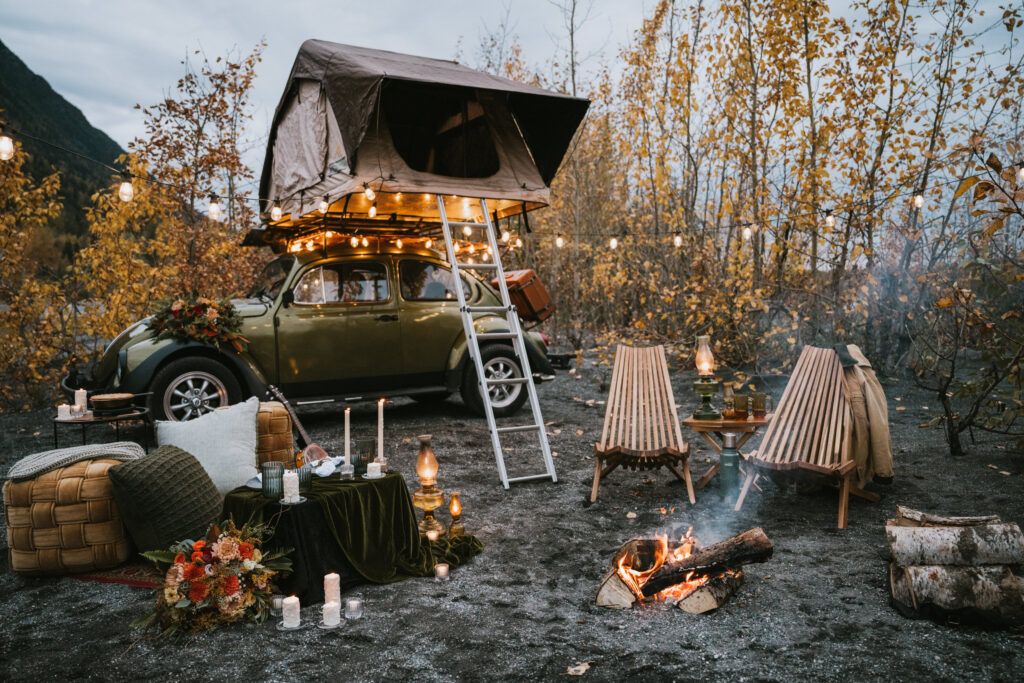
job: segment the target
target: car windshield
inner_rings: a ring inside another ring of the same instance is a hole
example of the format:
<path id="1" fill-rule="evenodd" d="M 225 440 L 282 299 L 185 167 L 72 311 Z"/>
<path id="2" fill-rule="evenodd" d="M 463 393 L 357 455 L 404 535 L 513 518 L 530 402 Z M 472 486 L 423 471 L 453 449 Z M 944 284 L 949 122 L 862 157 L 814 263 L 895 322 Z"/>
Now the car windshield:
<path id="1" fill-rule="evenodd" d="M 249 297 L 257 297 L 266 296 L 272 299 L 276 298 L 293 266 L 295 260 L 293 256 L 285 254 L 276 258 L 265 266 L 248 294 Z"/>

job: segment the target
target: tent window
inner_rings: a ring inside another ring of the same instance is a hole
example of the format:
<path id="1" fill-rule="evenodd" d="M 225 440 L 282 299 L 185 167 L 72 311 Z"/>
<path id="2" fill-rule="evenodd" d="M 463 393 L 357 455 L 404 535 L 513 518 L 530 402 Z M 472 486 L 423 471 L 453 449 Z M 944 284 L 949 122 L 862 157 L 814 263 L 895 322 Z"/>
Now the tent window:
<path id="1" fill-rule="evenodd" d="M 492 136 L 483 108 L 472 90 L 391 81 L 385 88 L 382 98 L 384 116 L 396 150 L 409 167 L 417 171 L 452 177 L 475 178 L 493 176 L 499 169 L 498 157 Z"/>

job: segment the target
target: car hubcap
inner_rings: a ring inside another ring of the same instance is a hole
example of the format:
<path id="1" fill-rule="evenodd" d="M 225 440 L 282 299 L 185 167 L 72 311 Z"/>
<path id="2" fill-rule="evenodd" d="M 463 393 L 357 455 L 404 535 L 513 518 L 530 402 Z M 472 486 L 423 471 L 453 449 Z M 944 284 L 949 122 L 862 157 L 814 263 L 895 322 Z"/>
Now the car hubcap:
<path id="1" fill-rule="evenodd" d="M 487 362 L 484 366 L 484 377 L 488 380 L 494 380 L 518 378 L 522 376 L 519 367 L 508 358 L 498 357 Z M 507 407 L 515 402 L 523 388 L 522 384 L 513 384 L 511 385 L 497 385 L 488 387 L 492 407 L 496 409 Z"/>
<path id="2" fill-rule="evenodd" d="M 172 421 L 185 421 L 198 417 L 228 403 L 227 389 L 220 379 L 208 372 L 192 371 L 183 374 L 172 381 L 165 392 L 163 399 L 164 414 Z"/>

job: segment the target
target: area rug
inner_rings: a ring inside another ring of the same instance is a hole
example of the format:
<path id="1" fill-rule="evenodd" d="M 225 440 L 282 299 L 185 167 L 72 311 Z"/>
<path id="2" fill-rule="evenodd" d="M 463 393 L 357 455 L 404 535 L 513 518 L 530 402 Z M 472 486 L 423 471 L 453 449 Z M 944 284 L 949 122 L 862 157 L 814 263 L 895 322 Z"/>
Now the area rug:
<path id="1" fill-rule="evenodd" d="M 143 560 L 129 562 L 111 569 L 87 573 L 71 575 L 72 578 L 82 581 L 109 583 L 116 583 L 141 588 L 155 588 L 161 585 L 163 577 L 151 564 Z"/>

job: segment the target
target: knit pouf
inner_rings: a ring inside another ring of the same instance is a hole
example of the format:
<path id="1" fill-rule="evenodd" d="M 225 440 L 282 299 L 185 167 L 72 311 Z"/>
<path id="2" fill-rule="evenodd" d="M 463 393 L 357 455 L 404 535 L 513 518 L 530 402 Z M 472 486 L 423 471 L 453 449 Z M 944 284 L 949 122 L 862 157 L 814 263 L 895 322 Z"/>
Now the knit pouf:
<path id="1" fill-rule="evenodd" d="M 107 470 L 121 462 L 112 458 L 82 461 L 44 473 L 34 479 L 18 482 L 8 481 L 4 483 L 3 492 L 10 566 L 13 571 L 24 574 L 63 574 L 110 568 L 119 565 L 128 559 L 131 548 L 113 493 Z"/>

